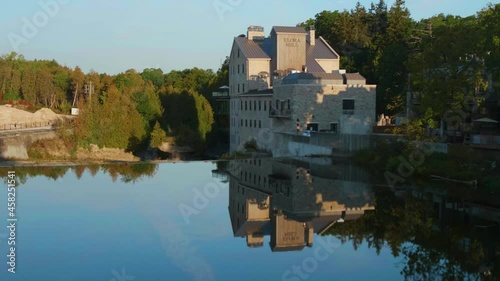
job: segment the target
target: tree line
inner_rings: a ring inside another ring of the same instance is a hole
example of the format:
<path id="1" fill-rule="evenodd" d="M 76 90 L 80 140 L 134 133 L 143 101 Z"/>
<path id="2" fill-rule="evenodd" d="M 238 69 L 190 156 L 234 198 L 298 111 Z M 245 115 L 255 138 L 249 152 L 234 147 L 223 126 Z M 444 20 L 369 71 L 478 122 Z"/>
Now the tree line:
<path id="1" fill-rule="evenodd" d="M 227 61 L 217 72 L 196 68 L 165 73 L 160 69 L 146 69 L 141 72 L 131 69 L 116 75 L 101 74 L 94 71 L 85 74 L 79 67 L 71 68 L 61 65 L 53 60 L 27 60 L 21 55 L 12 53 L 0 57 L 0 100 L 7 101 L 23 100 L 36 107 L 48 107 L 59 113 L 69 114 L 73 107 L 79 108 L 79 113 L 74 122 L 73 144 L 85 146 L 96 144 L 100 146 L 121 148 L 135 151 L 150 143 L 154 146 L 158 146 L 169 136 L 174 137 L 176 144 L 190 146 L 199 151 L 204 148 L 210 135 L 214 129 L 214 117 L 210 97 L 212 91 L 227 83 Z"/>
<path id="2" fill-rule="evenodd" d="M 354 9 L 341 11 L 323 11 L 299 25 L 306 27 L 314 24 L 318 36 L 324 37 L 341 55 L 341 67 L 351 72 L 359 72 L 366 77 L 368 83 L 377 85 L 377 112 L 393 116 L 406 112 L 406 93 L 409 91 L 421 93 L 422 102 L 418 110 L 421 115 L 426 116 L 427 123 L 439 119 L 449 108 L 458 113 L 468 106 L 465 99 L 498 112 L 498 101 L 494 100 L 488 105 L 484 94 L 487 90 L 498 89 L 498 84 L 491 81 L 499 81 L 500 49 L 500 4 L 491 4 L 475 14 L 467 17 L 440 14 L 435 16 L 417 21 L 412 18 L 404 0 L 398 0 L 389 8 L 383 0 L 372 4 L 367 9 L 358 2 Z"/>

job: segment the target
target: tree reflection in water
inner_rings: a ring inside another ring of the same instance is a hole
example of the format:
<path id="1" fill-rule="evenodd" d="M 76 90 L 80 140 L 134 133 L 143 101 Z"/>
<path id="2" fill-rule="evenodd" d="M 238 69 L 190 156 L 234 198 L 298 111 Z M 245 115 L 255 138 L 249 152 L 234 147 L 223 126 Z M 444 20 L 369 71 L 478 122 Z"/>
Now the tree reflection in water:
<path id="1" fill-rule="evenodd" d="M 30 178 L 42 176 L 55 180 L 61 179 L 69 172 L 73 170 L 78 180 L 82 177 L 86 171 L 93 177 L 97 175 L 97 173 L 101 172 L 110 176 L 114 182 L 120 178 L 121 181 L 125 183 L 135 183 L 146 177 L 152 178 L 158 170 L 158 164 L 142 163 L 133 164 L 103 164 L 67 166 L 41 166 L 43 165 L 32 166 L 0 167 L 0 173 L 7 175 L 8 171 L 15 170 L 18 183 L 25 184 Z"/>
<path id="2" fill-rule="evenodd" d="M 370 178 L 349 163 L 323 163 L 317 159 L 297 159 L 293 160 L 277 159 L 251 159 L 234 161 L 218 165 L 218 175 L 226 171 L 229 180 L 229 211 L 235 237 L 247 237 L 248 247 L 263 247 L 263 236 L 270 235 L 273 252 L 273 241 L 278 241 L 284 234 L 276 229 L 274 221 L 283 220 L 288 231 L 295 231 L 302 242 L 284 249 L 298 251 L 314 241 L 307 234 L 309 230 L 322 235 L 335 235 L 343 244 L 351 243 L 356 251 L 364 242 L 379 254 L 385 248 L 390 249 L 393 257 L 401 257 L 401 274 L 405 280 L 500 280 L 499 267 L 500 240 L 499 229 L 500 217 L 499 200 L 470 189 L 431 187 L 430 183 L 419 184 L 420 187 L 410 186 L 395 190 L 384 188 L 371 188 Z M 333 221 L 324 231 L 317 226 L 319 221 Z M 296 222 L 303 223 L 307 235 L 302 238 L 303 229 L 295 228 Z M 358 210 L 357 216 L 349 216 L 349 211 Z M 342 216 L 341 223 L 334 223 Z"/>
<path id="3" fill-rule="evenodd" d="M 401 196 L 397 196 L 391 191 L 383 191 L 377 190 L 375 195 L 376 201 L 376 211 L 365 215 L 357 220 L 334 225 L 325 235 L 335 235 L 344 243 L 351 242 L 355 250 L 365 241 L 369 248 L 374 248 L 378 254 L 385 245 L 389 246 L 394 257 L 403 256 L 403 268 L 401 273 L 406 280 L 499 280 L 498 248 L 499 244 L 498 229 L 498 224 L 493 222 L 471 217 L 471 206 L 447 210 L 444 206 L 435 204 L 433 198 L 417 197 L 413 196 L 414 192 L 408 192 Z M 454 204 L 447 202 L 448 206 Z M 496 209 L 497 215 L 500 210 Z"/>

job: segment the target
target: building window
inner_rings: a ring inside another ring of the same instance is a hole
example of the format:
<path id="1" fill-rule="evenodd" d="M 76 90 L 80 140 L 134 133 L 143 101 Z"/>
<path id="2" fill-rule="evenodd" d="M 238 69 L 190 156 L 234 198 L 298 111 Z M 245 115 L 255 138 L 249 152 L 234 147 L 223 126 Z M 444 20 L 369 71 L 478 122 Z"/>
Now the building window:
<path id="1" fill-rule="evenodd" d="M 249 109 L 251 112 L 252 108 L 252 101 L 249 101 Z"/>
<path id="2" fill-rule="evenodd" d="M 355 100 L 353 99 L 344 99 L 343 102 L 343 114 L 346 115 L 353 115 L 355 110 Z"/>
<path id="3" fill-rule="evenodd" d="M 246 118 L 245 123 L 245 127 L 248 127 L 248 120 Z"/>
<path id="4" fill-rule="evenodd" d="M 240 122 L 241 120 L 240 124 L 241 122 L 240 126 L 243 127 L 243 120 L 241 118 Z"/>
<path id="5" fill-rule="evenodd" d="M 259 111 L 263 110 L 261 108 L 261 103 L 260 99 L 258 103 L 259 107 Z"/>
<path id="6" fill-rule="evenodd" d="M 245 101 L 245 112 L 247 109 L 247 101 Z"/>
<path id="7" fill-rule="evenodd" d="M 308 123 L 306 128 L 307 128 L 308 131 L 311 131 L 318 132 L 319 126 L 319 124 L 317 123 Z"/>
<path id="8" fill-rule="evenodd" d="M 262 128 L 262 122 L 263 121 L 259 120 L 259 128 Z"/>
<path id="9" fill-rule="evenodd" d="M 242 91 L 244 94 L 245 90 L 245 84 L 242 84 Z"/>
<path id="10" fill-rule="evenodd" d="M 287 108 L 289 111 L 291 107 L 290 106 L 290 99 L 288 99 L 287 102 Z"/>
<path id="11" fill-rule="evenodd" d="M 264 111 L 267 111 L 267 104 L 264 100 Z"/>
<path id="12" fill-rule="evenodd" d="M 243 102 L 242 101 L 238 101 L 240 102 L 240 110 L 243 110 Z"/>
<path id="13" fill-rule="evenodd" d="M 254 110 L 257 111 L 257 101 L 254 100 Z"/>
<path id="14" fill-rule="evenodd" d="M 258 127 L 257 126 L 257 122 L 258 121 L 254 120 L 254 128 Z"/>
<path id="15" fill-rule="evenodd" d="M 330 131 L 333 133 L 337 133 L 335 134 L 339 133 L 338 128 L 338 126 L 339 128 L 338 123 L 331 123 L 330 126 Z"/>
<path id="16" fill-rule="evenodd" d="M 245 73 L 245 64 L 242 64 L 242 73 Z"/>
<path id="17" fill-rule="evenodd" d="M 276 100 L 276 109 L 279 110 L 279 100 Z"/>

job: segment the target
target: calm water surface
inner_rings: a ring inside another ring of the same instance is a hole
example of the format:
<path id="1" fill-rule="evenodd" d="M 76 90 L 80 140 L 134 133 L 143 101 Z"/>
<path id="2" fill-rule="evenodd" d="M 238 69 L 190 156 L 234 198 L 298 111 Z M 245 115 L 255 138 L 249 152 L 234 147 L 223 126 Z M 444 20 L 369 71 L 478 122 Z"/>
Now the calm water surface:
<path id="1" fill-rule="evenodd" d="M 260 159 L 217 163 L 205 162 L 167 164 L 77 167 L 14 168 L 19 184 L 17 191 L 16 256 L 16 274 L 9 274 L 7 237 L 9 230 L 5 226 L 0 229 L 0 280 L 100 280 L 104 281 L 193 280 L 404 280 L 497 280 L 499 251 L 498 226 L 500 216 L 496 206 L 468 198 L 462 194 L 451 194 L 445 189 L 417 188 L 391 189 L 373 184 L 374 179 L 362 170 L 348 164 L 324 159 Z M 3 191 L 1 203 L 0 221 L 7 226 L 7 192 Z"/>

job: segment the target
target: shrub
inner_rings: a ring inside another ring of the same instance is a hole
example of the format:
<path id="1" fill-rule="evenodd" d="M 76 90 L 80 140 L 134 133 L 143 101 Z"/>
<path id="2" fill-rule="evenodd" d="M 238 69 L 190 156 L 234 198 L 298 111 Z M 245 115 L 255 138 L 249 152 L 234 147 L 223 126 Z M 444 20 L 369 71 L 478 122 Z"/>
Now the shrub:
<path id="1" fill-rule="evenodd" d="M 255 139 L 252 139 L 244 143 L 244 146 L 245 150 L 251 150 L 255 151 L 259 150 L 257 143 Z"/>

